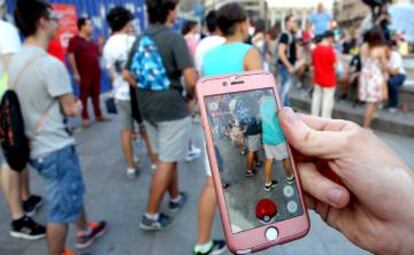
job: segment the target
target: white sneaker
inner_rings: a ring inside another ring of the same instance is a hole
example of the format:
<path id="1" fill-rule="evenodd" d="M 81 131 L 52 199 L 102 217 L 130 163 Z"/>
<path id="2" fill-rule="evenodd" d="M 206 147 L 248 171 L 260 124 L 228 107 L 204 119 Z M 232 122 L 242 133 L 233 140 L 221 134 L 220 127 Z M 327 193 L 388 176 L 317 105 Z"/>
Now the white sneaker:
<path id="1" fill-rule="evenodd" d="M 140 158 L 135 155 L 134 156 L 134 161 L 136 164 L 140 163 Z"/>
<path id="2" fill-rule="evenodd" d="M 389 107 L 388 112 L 394 114 L 399 112 L 398 108 L 390 108 Z"/>
<path id="3" fill-rule="evenodd" d="M 137 175 L 137 169 L 133 168 L 128 168 L 126 172 L 127 178 L 130 179 L 134 179 Z"/>
<path id="4" fill-rule="evenodd" d="M 191 162 L 199 158 L 201 154 L 201 149 L 194 146 L 193 146 L 190 148 L 192 149 L 187 152 L 187 155 L 185 159 L 186 162 Z"/>

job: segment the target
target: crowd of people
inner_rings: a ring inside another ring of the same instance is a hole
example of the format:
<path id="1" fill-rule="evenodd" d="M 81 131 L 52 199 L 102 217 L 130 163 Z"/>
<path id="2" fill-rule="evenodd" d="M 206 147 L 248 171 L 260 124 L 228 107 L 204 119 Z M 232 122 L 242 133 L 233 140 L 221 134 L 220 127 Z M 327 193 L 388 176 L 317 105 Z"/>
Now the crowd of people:
<path id="1" fill-rule="evenodd" d="M 187 202 L 187 193 L 181 190 L 178 184 L 178 161 L 197 159 L 201 152 L 191 141 L 194 110 L 195 86 L 199 77 L 264 69 L 277 70 L 280 83 L 280 96 L 284 105 L 289 106 L 289 89 L 293 79 L 300 78 L 309 69 L 315 82 L 312 105 L 312 113 L 326 118 L 298 115 L 287 107 L 280 111 L 279 120 L 288 141 L 298 153 L 297 163 L 308 207 L 315 210 L 327 224 L 340 231 L 352 242 L 362 248 L 378 254 L 412 254 L 414 250 L 412 242 L 414 230 L 412 215 L 413 208 L 414 176 L 410 168 L 373 134 L 350 122 L 341 120 L 331 120 L 336 83 L 335 35 L 328 29 L 330 17 L 321 4 L 311 20 L 316 28 L 315 40 L 316 48 L 310 53 L 311 36 L 297 38 L 298 24 L 291 14 L 284 19 L 286 26 L 273 48 L 267 43 L 269 36 L 260 27 L 252 38 L 249 33 L 248 15 L 241 5 L 235 3 L 227 4 L 205 16 L 209 35 L 201 36 L 196 24 L 190 22 L 180 34 L 171 29 L 177 18 L 177 0 L 146 0 L 149 27 L 140 35 L 134 35 L 131 30 L 132 14 L 124 7 L 113 7 L 106 18 L 113 33 L 106 43 L 93 43 L 91 19 L 81 18 L 78 22 L 79 34 L 70 41 L 68 56 L 74 79 L 80 86 L 80 100 L 73 95 L 68 67 L 48 52 L 49 44 L 54 40 L 60 17 L 45 0 L 18 0 L 14 12 L 17 29 L 9 23 L 0 20 L 1 81 L 16 93 L 19 99 L 26 132 L 31 144 L 29 165 L 43 177 L 47 203 L 48 221 L 46 227 L 35 222 L 31 218 L 43 204 L 43 198 L 30 193 L 28 167 L 19 173 L 4 161 L 1 168 L 1 186 L 10 211 L 12 237 L 34 240 L 47 236 L 48 250 L 50 255 L 75 254 L 65 247 L 69 223 L 77 227 L 77 249 L 85 249 L 108 231 L 107 223 L 90 221 L 84 209 L 85 187 L 74 137 L 67 125 L 67 118 L 80 115 L 85 129 L 92 124 L 87 107 L 88 98 L 92 97 L 96 121 L 111 121 L 100 109 L 100 74 L 99 59 L 102 55 L 114 88 L 115 103 L 121 128 L 120 137 L 127 167 L 127 175 L 134 178 L 138 173 L 133 151 L 132 141 L 136 136 L 143 137 L 154 169 L 146 207 L 138 226 L 145 231 L 161 231 L 172 225 Z M 384 29 L 374 27 L 365 34 L 365 42 L 361 47 L 359 64 L 354 64 L 359 75 L 359 98 L 367 103 L 367 114 L 364 126 L 368 128 L 379 102 L 389 95 L 391 107 L 398 105 L 398 88 L 405 78 L 401 59 L 396 50 L 396 42 L 384 40 Z M 222 254 L 226 249 L 225 240 L 213 240 L 211 232 L 217 202 L 209 162 L 205 157 L 206 182 L 199 197 L 197 242 L 193 249 L 193 254 Z M 169 197 L 168 212 L 162 212 L 160 204 L 167 192 Z M 336 183 L 325 175 L 326 168 L 342 180 Z M 248 154 L 248 165 L 254 163 L 255 153 L 253 149 Z M 265 185 L 269 191 L 273 184 L 267 177 Z M 18 29 L 25 39 L 21 46 Z M 252 167 L 247 168 L 246 175 L 253 174 Z M 150 54 L 146 54 L 145 49 L 150 49 Z"/>
<path id="2" fill-rule="evenodd" d="M 285 107 L 290 105 L 290 90 L 293 85 L 304 88 L 307 94 L 311 95 L 311 113 L 316 116 L 331 118 L 335 102 L 348 98 L 353 99 L 356 104 L 367 104 L 363 126 L 369 128 L 378 108 L 383 107 L 393 114 L 400 112 L 399 91 L 407 78 L 402 56 L 399 51 L 399 46 L 403 39 L 398 33 L 394 34 L 390 31 L 389 27 L 392 22 L 386 4 L 379 8 L 375 21 L 370 26 L 353 31 L 352 36 L 345 30 L 339 30 L 328 11 L 324 8 L 323 4 L 319 4 L 316 11 L 310 18 L 305 30 L 300 30 L 299 23 L 293 15 L 285 16 L 284 27 L 278 36 L 271 36 L 272 30 L 265 31 L 264 47 L 253 42 L 255 46 L 265 52 L 264 55 L 265 67 L 276 74 L 280 83 L 280 95 Z"/>

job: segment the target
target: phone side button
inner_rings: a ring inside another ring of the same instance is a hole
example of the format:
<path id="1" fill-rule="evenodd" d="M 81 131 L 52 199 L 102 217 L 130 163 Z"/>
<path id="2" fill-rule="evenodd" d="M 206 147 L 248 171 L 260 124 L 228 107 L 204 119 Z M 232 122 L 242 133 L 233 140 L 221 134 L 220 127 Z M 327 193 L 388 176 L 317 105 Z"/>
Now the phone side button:
<path id="1" fill-rule="evenodd" d="M 268 241 L 273 241 L 277 240 L 278 236 L 278 234 L 279 234 L 277 229 L 273 227 L 270 227 L 266 230 L 265 235 Z"/>

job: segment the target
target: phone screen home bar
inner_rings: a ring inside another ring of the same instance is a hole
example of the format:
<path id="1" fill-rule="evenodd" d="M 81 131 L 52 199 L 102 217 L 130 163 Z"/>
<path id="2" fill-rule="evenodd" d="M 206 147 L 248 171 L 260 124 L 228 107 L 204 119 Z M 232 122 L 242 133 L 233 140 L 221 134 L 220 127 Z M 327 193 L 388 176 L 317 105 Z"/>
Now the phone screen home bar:
<path id="1" fill-rule="evenodd" d="M 233 233 L 238 233 L 258 227 L 275 223 L 303 215 L 295 177 L 290 159 L 284 134 L 279 124 L 277 112 L 278 110 L 273 90 L 267 89 L 205 97 L 205 101 L 210 129 L 212 133 L 215 155 L 220 173 L 227 208 Z"/>

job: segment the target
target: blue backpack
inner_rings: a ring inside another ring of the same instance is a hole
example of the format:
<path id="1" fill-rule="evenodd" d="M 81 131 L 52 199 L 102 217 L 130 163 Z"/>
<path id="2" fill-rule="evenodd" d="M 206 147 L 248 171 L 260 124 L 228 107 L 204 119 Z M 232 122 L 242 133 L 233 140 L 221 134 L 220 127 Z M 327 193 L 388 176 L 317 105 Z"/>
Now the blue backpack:
<path id="1" fill-rule="evenodd" d="M 132 61 L 130 66 L 130 70 L 135 79 L 137 83 L 138 88 L 145 90 L 159 91 L 168 90 L 171 83 L 168 77 L 167 72 L 164 65 L 156 43 L 152 36 L 144 35 L 139 38 L 132 56 Z"/>

